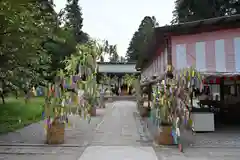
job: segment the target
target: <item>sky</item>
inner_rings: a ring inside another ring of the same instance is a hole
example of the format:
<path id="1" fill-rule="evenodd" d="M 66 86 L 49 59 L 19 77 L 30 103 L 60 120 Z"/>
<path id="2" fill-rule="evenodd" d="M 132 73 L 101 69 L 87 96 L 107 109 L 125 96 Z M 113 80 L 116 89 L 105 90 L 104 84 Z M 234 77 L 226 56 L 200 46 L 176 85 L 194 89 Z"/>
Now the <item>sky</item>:
<path id="1" fill-rule="evenodd" d="M 140 24 L 142 19 L 146 16 L 155 16 L 160 26 L 164 25 L 169 24 L 172 18 L 172 12 L 174 8 L 174 0 L 79 0 L 79 4 L 82 9 L 83 17 L 83 31 L 86 32 L 93 38 L 104 40 L 108 40 L 111 45 L 117 44 L 117 48 L 119 56 L 125 56 L 130 41 L 134 33 L 138 28 Z M 67 0 L 53 0 L 56 6 L 55 10 L 58 12 L 64 8 Z"/>

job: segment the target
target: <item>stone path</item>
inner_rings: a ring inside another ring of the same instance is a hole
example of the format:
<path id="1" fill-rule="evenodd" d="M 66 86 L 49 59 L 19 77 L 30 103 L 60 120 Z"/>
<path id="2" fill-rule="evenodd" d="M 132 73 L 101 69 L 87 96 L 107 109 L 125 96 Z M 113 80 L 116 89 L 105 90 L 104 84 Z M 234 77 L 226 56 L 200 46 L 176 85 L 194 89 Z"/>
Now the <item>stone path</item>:
<path id="1" fill-rule="evenodd" d="M 105 113 L 105 109 L 97 109 L 98 116 L 92 118 L 90 124 L 89 124 L 87 120 L 82 119 L 77 115 L 70 116 L 69 119 L 71 125 L 67 127 L 66 126 L 65 138 L 65 142 L 64 144 L 68 146 L 73 145 L 73 146 L 78 145 L 82 145 L 90 143 L 93 137 L 94 130 L 99 123 L 102 119 Z M 45 134 L 44 127 L 44 122 L 40 121 L 42 122 L 32 124 L 22 129 L 18 130 L 15 132 L 11 132 L 7 134 L 1 135 L 0 136 L 0 145 L 10 144 L 15 145 L 44 145 L 46 136 Z M 107 106 L 111 106 L 109 103 Z"/>
<path id="2" fill-rule="evenodd" d="M 84 151 L 82 155 L 78 160 L 91 160 L 95 159 L 102 160 L 110 160 L 114 159 L 119 160 L 156 160 L 158 159 L 152 147 L 145 147 L 141 146 L 139 133 L 137 125 L 133 115 L 136 110 L 136 103 L 129 101 L 120 101 L 114 103 L 113 107 L 111 112 L 106 113 L 103 120 L 99 126 L 96 130 L 96 133 L 93 140 L 91 145 Z"/>
<path id="3" fill-rule="evenodd" d="M 165 147 L 153 147 L 151 143 L 146 143 L 143 146 L 143 137 L 147 135 L 141 132 L 142 128 L 139 118 L 136 114 L 136 103 L 129 101 L 116 101 L 116 102 L 109 104 L 105 110 L 98 110 L 100 116 L 93 118 L 92 122 L 90 125 L 83 121 L 76 119 L 74 120 L 77 121 L 75 128 L 68 128 L 66 131 L 66 144 L 59 146 L 51 146 L 38 145 L 42 143 L 40 133 L 38 133 L 34 136 L 31 134 L 36 126 L 35 132 L 38 132 L 41 125 L 37 124 L 27 127 L 15 133 L 11 133 L 0 137 L 0 156 L 0 160 L 40 160 L 44 159 L 49 160 L 95 160 L 93 159 L 102 160 L 114 159 L 119 160 L 185 160 L 239 160 L 240 154 L 240 148 L 200 148 L 202 147 L 194 148 L 189 148 L 185 149 L 185 153 L 181 153 L 174 147 L 169 148 Z M 15 145 L 17 142 L 23 145 Z M 6 145 L 6 143 L 10 144 L 12 145 Z M 17 140 L 14 143 L 13 140 Z M 73 119 L 77 117 L 72 117 Z"/>
<path id="4" fill-rule="evenodd" d="M 197 133 L 195 137 L 194 138 L 194 142 L 195 140 L 194 146 L 196 147 L 221 148 L 240 148 L 240 132 L 239 128 L 230 128 L 227 130 L 216 130 L 215 132 L 211 133 Z"/>
<path id="5" fill-rule="evenodd" d="M 195 148 L 191 148 L 185 149 L 185 151 L 184 153 L 180 153 L 177 149 L 169 148 L 156 148 L 155 150 L 156 154 L 159 159 L 160 160 L 239 160 L 240 154 L 240 150 L 237 148 Z"/>
<path id="6" fill-rule="evenodd" d="M 133 114 L 136 110 L 135 104 L 134 102 L 126 101 L 121 101 L 113 103 L 112 110 L 109 112 L 107 112 L 98 128 L 96 129 L 96 133 L 93 140 L 92 145 L 109 145 L 107 146 L 116 145 L 121 145 L 134 146 L 138 145 L 139 147 L 140 143 L 136 141 L 140 140 L 139 139 L 138 130 L 134 119 Z"/>
<path id="7" fill-rule="evenodd" d="M 127 160 L 140 160 L 144 159 L 153 160 L 214 160 L 238 160 L 240 156 L 240 149 L 236 148 L 186 148 L 184 153 L 180 153 L 175 147 L 170 148 L 164 147 L 165 148 L 157 147 L 153 147 L 149 142 L 147 147 L 143 147 L 142 140 L 143 134 L 142 136 L 141 129 L 142 127 L 138 117 L 134 117 L 134 113 L 136 113 L 136 103 L 128 101 L 119 101 L 114 103 L 112 111 L 106 112 L 102 122 L 97 129 L 94 137 L 91 146 L 87 147 L 80 158 L 77 160 L 89 160 L 93 159 L 104 160 L 112 159 Z M 148 135 L 146 132 L 144 136 Z"/>
<path id="8" fill-rule="evenodd" d="M 94 135 L 95 129 L 102 119 L 105 114 L 105 109 L 97 109 L 97 116 L 92 118 L 90 124 L 85 120 L 82 119 L 78 116 L 71 116 L 69 119 L 72 125 L 66 128 L 65 137 L 65 144 L 58 146 L 49 146 L 44 144 L 45 139 L 45 135 L 43 127 L 43 122 L 36 123 L 28 126 L 15 132 L 12 132 L 4 135 L 0 135 L 0 160 L 4 159 L 8 160 L 40 160 L 44 159 L 49 160 L 60 160 L 62 159 L 77 160 L 78 158 L 92 141 Z M 106 106 L 107 107 L 113 106 L 109 102 Z"/>

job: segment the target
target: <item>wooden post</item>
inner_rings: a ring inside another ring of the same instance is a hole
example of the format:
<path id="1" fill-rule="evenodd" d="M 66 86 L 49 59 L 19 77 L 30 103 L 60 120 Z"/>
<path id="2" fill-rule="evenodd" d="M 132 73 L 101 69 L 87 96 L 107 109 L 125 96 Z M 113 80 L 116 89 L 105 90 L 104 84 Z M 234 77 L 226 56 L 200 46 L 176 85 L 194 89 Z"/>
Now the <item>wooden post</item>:
<path id="1" fill-rule="evenodd" d="M 150 83 L 148 86 L 148 108 L 150 108 L 150 102 L 152 98 L 151 99 L 152 93 L 152 85 Z"/>
<path id="2" fill-rule="evenodd" d="M 235 78 L 234 80 L 234 89 L 235 93 L 234 96 L 238 96 L 237 84 L 237 80 Z"/>
<path id="3" fill-rule="evenodd" d="M 171 39 L 167 37 L 166 40 L 167 56 L 167 65 L 172 65 L 172 56 L 171 43 Z"/>
<path id="4" fill-rule="evenodd" d="M 224 78 L 221 77 L 220 80 L 220 100 L 221 104 L 225 104 L 221 102 L 224 102 Z"/>

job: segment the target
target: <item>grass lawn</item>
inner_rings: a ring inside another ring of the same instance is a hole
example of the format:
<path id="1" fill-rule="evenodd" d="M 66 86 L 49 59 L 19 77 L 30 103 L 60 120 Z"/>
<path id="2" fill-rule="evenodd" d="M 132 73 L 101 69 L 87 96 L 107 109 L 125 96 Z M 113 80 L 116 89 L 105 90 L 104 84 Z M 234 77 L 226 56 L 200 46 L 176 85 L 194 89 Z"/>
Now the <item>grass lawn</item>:
<path id="1" fill-rule="evenodd" d="M 41 120 L 44 102 L 44 98 L 43 97 L 31 98 L 27 104 L 25 104 L 24 98 L 21 98 L 17 99 L 10 97 L 12 98 L 6 98 L 6 104 L 0 104 L 0 134 L 12 131 L 14 131 L 17 129 L 23 128 L 25 126 L 38 121 Z"/>

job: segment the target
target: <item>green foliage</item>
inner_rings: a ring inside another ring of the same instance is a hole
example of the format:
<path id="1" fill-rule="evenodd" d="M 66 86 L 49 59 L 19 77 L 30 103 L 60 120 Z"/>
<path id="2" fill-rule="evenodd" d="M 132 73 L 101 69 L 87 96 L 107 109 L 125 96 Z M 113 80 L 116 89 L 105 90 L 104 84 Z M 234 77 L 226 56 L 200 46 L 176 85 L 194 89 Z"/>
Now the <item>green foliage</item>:
<path id="1" fill-rule="evenodd" d="M 103 62 L 104 60 L 104 56 L 107 55 L 109 56 L 109 61 L 112 62 L 118 62 L 119 60 L 119 56 L 117 52 L 117 45 L 113 45 L 109 44 L 110 43 L 106 40 L 102 42 L 104 43 L 101 45 L 102 55 L 100 58 L 100 61 Z"/>
<path id="2" fill-rule="evenodd" d="M 76 34 L 72 34 L 76 29 L 81 30 L 82 24 L 80 25 L 74 24 L 79 21 L 81 23 L 83 22 L 78 20 L 82 15 L 80 12 L 76 13 L 72 10 L 68 12 L 73 12 L 76 14 L 67 17 L 72 20 L 71 21 L 73 25 L 68 25 L 71 23 L 63 22 L 61 12 L 58 16 L 54 11 L 52 1 L 40 0 L 35 2 L 27 0 L 21 0 L 17 2 L 13 1 L 2 0 L 0 3 L 0 18 L 1 22 L 0 33 L 0 88 L 0 94 L 2 94 L 12 90 L 29 90 L 32 86 L 39 85 L 46 85 L 49 81 L 52 82 L 56 74 L 57 70 L 64 68 L 64 64 L 60 63 L 67 57 L 68 57 L 76 51 L 75 47 L 77 43 L 75 39 Z M 83 39 L 88 40 L 88 35 L 84 33 Z M 60 27 L 60 23 L 67 24 L 66 27 Z"/>
<path id="3" fill-rule="evenodd" d="M 67 4 L 64 11 L 65 19 L 65 27 L 70 28 L 71 30 L 71 32 L 75 39 L 77 43 L 86 43 L 89 39 L 89 35 L 86 33 L 82 31 L 83 21 L 82 15 L 81 8 L 79 5 L 79 0 L 67 0 Z"/>
<path id="4" fill-rule="evenodd" d="M 136 76 L 134 75 L 125 74 L 123 78 L 124 82 L 125 83 L 129 86 L 128 87 L 132 85 L 133 85 L 134 81 L 136 80 Z"/>
<path id="5" fill-rule="evenodd" d="M 16 2 L 4 0 L 0 2 L 0 18 L 1 22 L 0 35 L 0 67 L 1 95 L 8 90 L 24 89 L 28 89 L 33 86 L 39 84 L 46 84 L 44 77 L 48 74 L 49 64 L 51 61 L 50 57 L 42 47 L 42 42 L 50 37 L 55 39 L 55 31 L 57 23 L 56 19 L 56 15 L 52 12 L 51 8 L 51 4 L 45 3 L 33 2 L 27 1 L 23 1 Z"/>
<path id="6" fill-rule="evenodd" d="M 110 59 L 109 57 L 110 62 L 118 62 L 119 58 L 119 56 L 117 52 L 117 46 L 115 45 L 110 45 L 109 47 L 109 51 Z"/>
<path id="7" fill-rule="evenodd" d="M 146 16 L 142 21 L 138 29 L 134 34 L 130 42 L 128 49 L 127 48 L 126 59 L 130 62 L 134 62 L 138 60 L 141 55 L 146 49 L 147 45 L 152 38 L 152 33 L 153 35 L 154 28 L 158 26 L 158 24 L 154 16 L 152 17 Z"/>
<path id="8" fill-rule="evenodd" d="M 76 75 L 81 75 L 81 76 L 85 75 L 85 79 L 78 82 L 78 89 L 83 89 L 85 93 L 85 97 L 90 107 L 94 106 L 97 98 L 97 89 L 96 74 L 97 64 L 96 60 L 100 57 L 101 57 L 102 51 L 102 46 L 96 41 L 92 40 L 85 44 L 81 44 L 77 45 L 77 52 L 69 58 L 64 61 L 65 65 L 66 65 L 65 70 L 65 76 Z M 80 72 L 77 72 L 76 68 L 79 68 Z"/>
<path id="9" fill-rule="evenodd" d="M 229 1 L 221 0 L 209 0 L 205 1 L 193 0 L 176 0 L 175 3 L 175 8 L 173 12 L 173 18 L 172 23 L 179 23 L 192 21 L 217 17 L 221 16 L 239 14 L 240 12 L 240 2 L 237 0 L 227 0 Z"/>

